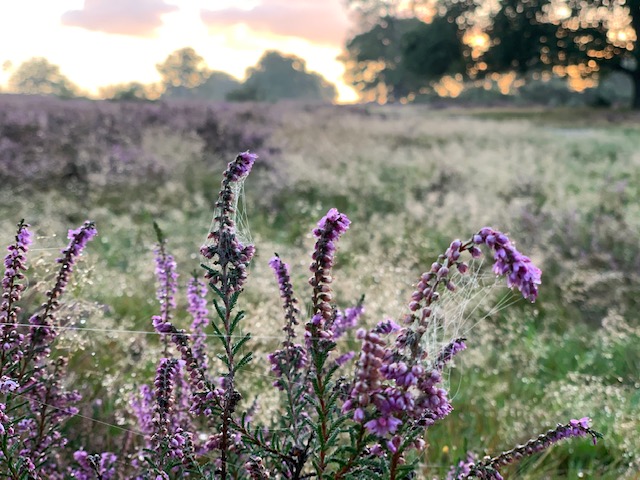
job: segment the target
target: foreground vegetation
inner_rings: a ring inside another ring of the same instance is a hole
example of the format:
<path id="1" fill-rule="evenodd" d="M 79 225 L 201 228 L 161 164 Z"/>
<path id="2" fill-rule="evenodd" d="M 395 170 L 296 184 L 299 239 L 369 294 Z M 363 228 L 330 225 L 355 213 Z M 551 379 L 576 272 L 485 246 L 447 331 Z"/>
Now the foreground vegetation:
<path id="1" fill-rule="evenodd" d="M 73 386 L 84 394 L 79 414 L 67 423 L 67 437 L 75 448 L 90 444 L 95 451 L 118 451 L 137 428 L 128 402 L 140 384 L 150 382 L 164 346 L 152 333 L 151 317 L 157 314 L 152 248 L 156 240 L 151 222 L 158 222 L 180 267 L 182 284 L 199 262 L 197 251 L 206 236 L 222 170 L 230 156 L 247 148 L 259 149 L 260 159 L 245 186 L 245 214 L 238 226 L 259 247 L 252 262 L 243 306 L 250 320 L 256 359 L 279 347 L 280 306 L 268 261 L 275 251 L 287 257 L 297 291 L 304 291 L 312 227 L 333 206 L 352 220 L 336 265 L 335 302 L 352 306 L 365 294 L 362 326 L 371 327 L 384 318 L 398 319 L 405 311 L 413 280 L 457 237 L 489 224 L 508 233 L 544 272 L 541 293 L 533 308 L 493 281 L 492 274 L 472 264 L 477 285 L 462 289 L 451 305 L 467 304 L 475 308 L 450 313 L 458 318 L 456 336 L 466 336 L 468 351 L 456 357 L 457 367 L 446 374 L 454 412 L 429 430 L 424 477 L 441 477 L 470 450 L 482 455 L 508 448 L 567 418 L 589 416 L 606 438 L 595 447 L 579 441 L 559 446 L 514 468 L 517 478 L 633 478 L 640 467 L 640 424 L 637 420 L 640 325 L 635 314 L 640 283 L 638 172 L 640 138 L 636 126 L 621 119 L 576 126 L 571 115 L 554 112 L 535 113 L 438 111 L 415 107 L 341 107 L 289 105 L 143 105 L 75 103 L 11 99 L 11 108 L 2 109 L 0 146 L 2 186 L 1 242 L 11 243 L 18 220 L 25 217 L 37 235 L 31 254 L 27 300 L 42 298 L 67 228 L 91 217 L 100 232 L 83 257 L 60 319 L 77 329 L 62 332 L 56 350 L 69 355 Z M 272 391 L 268 368 L 256 361 L 247 373 L 251 386 L 244 394 L 249 403 L 255 394 Z M 269 399 L 261 394 L 259 415 L 268 415 Z M 345 350 L 358 348 L 354 336 L 347 337 Z M 174 324 L 187 326 L 187 315 L 177 314 Z"/>

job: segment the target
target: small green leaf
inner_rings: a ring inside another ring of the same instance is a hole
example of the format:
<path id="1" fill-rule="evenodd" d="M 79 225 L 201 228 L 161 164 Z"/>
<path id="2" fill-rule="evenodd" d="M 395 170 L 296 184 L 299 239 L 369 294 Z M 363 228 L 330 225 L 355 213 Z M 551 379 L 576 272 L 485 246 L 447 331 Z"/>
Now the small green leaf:
<path id="1" fill-rule="evenodd" d="M 251 338 L 251 334 L 247 333 L 243 338 L 233 345 L 232 349 L 232 353 L 235 355 L 240 348 Z"/>

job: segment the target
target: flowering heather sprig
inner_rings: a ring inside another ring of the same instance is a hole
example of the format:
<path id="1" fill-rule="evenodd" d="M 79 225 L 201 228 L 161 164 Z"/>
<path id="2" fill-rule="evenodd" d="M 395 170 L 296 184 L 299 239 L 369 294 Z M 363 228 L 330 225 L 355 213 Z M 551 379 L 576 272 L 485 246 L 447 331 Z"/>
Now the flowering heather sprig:
<path id="1" fill-rule="evenodd" d="M 237 237 L 235 223 L 233 219 L 235 214 L 236 194 L 232 187 L 248 175 L 258 155 L 247 152 L 238 155 L 234 161 L 229 163 L 227 168 L 223 174 L 222 187 L 215 205 L 214 228 L 208 235 L 208 241 L 212 242 L 201 247 L 200 252 L 207 259 L 212 261 L 218 268 L 207 268 L 207 276 L 211 285 L 225 292 L 232 293 L 241 290 L 247 276 L 247 267 L 255 252 L 254 245 L 243 245 Z"/>
<path id="2" fill-rule="evenodd" d="M 218 390 L 211 390 L 209 383 L 206 378 L 205 370 L 193 352 L 189 342 L 189 337 L 183 329 L 178 329 L 172 324 L 168 322 L 158 321 L 159 317 L 154 317 L 153 325 L 158 333 L 170 335 L 170 338 L 177 348 L 189 376 L 192 393 L 193 402 L 192 409 L 195 413 L 201 413 L 207 408 L 206 404 L 211 401 L 219 400 L 220 395 Z"/>
<path id="3" fill-rule="evenodd" d="M 313 261 L 310 267 L 313 276 L 308 280 L 313 289 L 312 298 L 313 305 L 314 323 L 318 331 L 323 330 L 326 325 L 332 321 L 333 313 L 331 290 L 330 285 L 332 281 L 331 271 L 333 266 L 337 242 L 341 235 L 346 232 L 351 222 L 346 215 L 342 214 L 333 207 L 318 223 L 317 228 L 313 229 L 313 234 L 317 239 L 312 256 Z"/>
<path id="4" fill-rule="evenodd" d="M 191 326 L 192 350 L 194 359 L 202 370 L 206 371 L 208 366 L 208 360 L 205 346 L 206 336 L 204 329 L 209 323 L 206 295 L 207 293 L 206 285 L 196 277 L 192 277 L 189 281 L 187 288 L 188 311 L 191 315 L 193 319 Z"/>
<path id="5" fill-rule="evenodd" d="M 343 414 L 354 409 L 353 420 L 363 425 L 371 433 L 382 438 L 395 434 L 407 420 L 416 427 L 425 428 L 448 415 L 452 410 L 446 390 L 437 386 L 443 379 L 437 370 L 426 370 L 420 363 L 412 363 L 406 358 L 390 349 L 380 335 L 401 331 L 395 322 L 389 320 L 381 323 L 369 333 L 360 328 L 357 335 L 363 342 L 354 385 L 348 399 L 343 405 Z M 394 437 L 384 443 L 395 456 L 401 443 L 399 438 Z M 422 448 L 418 438 L 412 447 Z"/>
<path id="6" fill-rule="evenodd" d="M 103 480 L 110 480 L 116 478 L 116 468 L 117 456 L 110 452 L 105 452 L 98 454 L 91 455 L 82 449 L 75 452 L 73 456 L 79 467 L 72 468 L 70 473 L 73 478 L 80 480 L 92 480 L 96 478 Z"/>
<path id="7" fill-rule="evenodd" d="M 285 313 L 285 326 L 283 329 L 286 334 L 286 338 L 284 342 L 285 347 L 291 344 L 291 340 L 295 337 L 294 327 L 299 324 L 297 317 L 300 312 L 297 306 L 298 301 L 293 295 L 293 287 L 291 283 L 289 271 L 289 265 L 283 262 L 277 254 L 268 263 L 273 270 L 277 279 Z"/>
<path id="8" fill-rule="evenodd" d="M 154 383 L 155 391 L 155 397 L 154 434 L 151 439 L 151 442 L 161 456 L 162 462 L 162 456 L 168 449 L 170 441 L 170 428 L 173 427 L 169 423 L 174 402 L 173 390 L 176 376 L 180 374 L 179 361 L 176 359 L 162 358 L 157 369 Z"/>
<path id="9" fill-rule="evenodd" d="M 61 265 L 53 289 L 46 293 L 47 300 L 43 305 L 41 311 L 35 314 L 29 319 L 30 326 L 29 347 L 39 356 L 46 355 L 49 351 L 49 344 L 55 338 L 56 334 L 52 327 L 53 315 L 59 306 L 59 300 L 67 285 L 76 262 L 89 241 L 95 237 L 97 231 L 93 222 L 87 221 L 76 230 L 69 230 L 68 235 L 69 243 L 67 247 L 62 250 L 63 257 L 56 260 Z"/>
<path id="10" fill-rule="evenodd" d="M 521 292 L 524 297 L 534 302 L 538 294 L 538 286 L 541 282 L 541 270 L 531 263 L 530 259 L 520 253 L 506 235 L 488 227 L 484 227 L 473 238 L 474 244 L 484 244 L 494 250 L 494 260 L 493 271 L 498 275 L 506 276 L 507 284 L 510 288 L 517 287 Z"/>
<path id="11" fill-rule="evenodd" d="M 465 343 L 466 339 L 461 337 L 453 340 L 446 345 L 441 351 L 438 355 L 434 363 L 434 367 L 441 371 L 442 371 L 445 365 L 448 364 L 455 355 L 466 348 L 466 344 Z"/>
<path id="12" fill-rule="evenodd" d="M 22 220 L 18 225 L 14 243 L 7 248 L 8 252 L 4 259 L 5 271 L 2 282 L 2 300 L 0 306 L 0 331 L 1 343 L 0 365 L 4 371 L 6 356 L 11 356 L 12 361 L 16 362 L 23 353 L 19 346 L 22 342 L 24 337 L 18 331 L 16 326 L 20 309 L 16 304 L 20 299 L 25 286 L 19 282 L 26 277 L 23 272 L 27 270 L 26 263 L 26 257 L 29 246 L 32 242 L 31 234 L 28 229 L 29 225 Z"/>
<path id="13" fill-rule="evenodd" d="M 155 272 L 158 285 L 156 292 L 156 296 L 162 308 L 162 316 L 168 321 L 171 317 L 171 311 L 176 308 L 176 302 L 175 295 L 177 291 L 177 284 L 178 274 L 176 270 L 177 266 L 173 256 L 166 251 L 166 243 L 158 226 L 154 223 L 155 228 L 158 236 L 158 243 L 154 249 L 156 267 Z"/>
<path id="14" fill-rule="evenodd" d="M 504 466 L 520 460 L 525 457 L 541 452 L 549 447 L 553 444 L 567 438 L 591 436 L 594 446 L 603 435 L 591 429 L 589 425 L 590 421 L 589 417 L 584 417 L 578 420 L 573 419 L 567 424 L 558 424 L 556 428 L 549 430 L 524 444 L 502 453 L 496 457 L 484 459 L 480 462 L 474 465 L 470 466 L 468 473 L 456 477 L 461 479 L 474 477 L 484 479 L 492 479 L 501 480 L 502 476 L 498 473 L 498 469 Z"/>
<path id="15" fill-rule="evenodd" d="M 460 460 L 458 464 L 452 466 L 447 474 L 446 480 L 455 480 L 467 477 L 471 470 L 477 460 L 477 455 L 472 452 L 468 452 L 466 457 L 464 460 Z"/>
<path id="16" fill-rule="evenodd" d="M 355 328 L 361 315 L 364 313 L 364 298 L 362 298 L 356 306 L 346 308 L 343 313 L 340 309 L 336 310 L 335 317 L 331 326 L 331 329 L 333 333 L 333 338 L 337 339 L 343 335 L 348 330 Z"/>
<path id="17" fill-rule="evenodd" d="M 441 286 L 453 292 L 457 287 L 451 279 L 451 272 L 456 268 L 462 275 L 468 271 L 468 265 L 462 259 L 462 254 L 466 251 L 475 259 L 483 254 L 477 245 L 484 244 L 494 250 L 494 260 L 493 271 L 499 275 L 506 275 L 508 287 L 518 287 L 524 297 L 533 302 L 538 294 L 537 285 L 541 284 L 541 272 L 528 258 L 517 251 L 506 235 L 486 226 L 465 243 L 457 239 L 452 242 L 444 254 L 440 255 L 429 271 L 422 274 L 411 296 L 409 307 L 410 313 L 403 318 L 405 324 L 410 325 L 417 323 L 416 329 L 409 329 L 397 339 L 397 347 L 410 349 L 412 359 L 425 359 L 429 352 L 423 351 L 420 341 L 432 320 L 434 304 L 439 300 Z"/>
<path id="18" fill-rule="evenodd" d="M 277 254 L 268 263 L 273 270 L 277 279 L 285 313 L 285 326 L 282 328 L 285 333 L 285 338 L 283 342 L 283 348 L 269 354 L 268 359 L 271 365 L 271 371 L 278 377 L 272 384 L 280 390 L 287 388 L 287 383 L 292 382 L 292 375 L 305 367 L 308 363 L 308 359 L 305 351 L 301 345 L 293 343 L 292 339 L 296 337 L 294 327 L 299 324 L 297 317 L 300 313 L 297 307 L 298 300 L 293 296 L 293 287 L 291 283 L 289 271 L 289 265 L 283 262 Z"/>
<path id="19" fill-rule="evenodd" d="M 138 430 L 145 435 L 145 437 L 150 439 L 154 432 L 154 410 L 154 394 L 152 389 L 146 384 L 142 384 L 139 389 L 138 395 L 133 397 L 130 404 L 132 410 L 137 419 Z M 148 443 L 147 448 L 152 447 Z"/>

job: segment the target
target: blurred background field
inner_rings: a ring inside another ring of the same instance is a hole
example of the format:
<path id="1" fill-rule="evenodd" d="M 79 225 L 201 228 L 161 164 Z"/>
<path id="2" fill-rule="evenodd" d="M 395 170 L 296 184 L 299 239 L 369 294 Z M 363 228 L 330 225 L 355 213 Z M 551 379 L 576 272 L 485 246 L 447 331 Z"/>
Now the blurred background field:
<path id="1" fill-rule="evenodd" d="M 306 303 L 311 228 L 329 208 L 336 207 L 353 221 L 339 248 L 334 287 L 338 304 L 347 308 L 365 294 L 366 326 L 388 317 L 398 319 L 407 307 L 412 285 L 454 238 L 466 238 L 487 224 L 505 232 L 544 270 L 539 300 L 532 306 L 493 282 L 480 265 L 474 268 L 479 278 L 486 278 L 486 288 L 460 294 L 480 297 L 476 310 L 464 313 L 457 332 L 467 337 L 469 349 L 460 355 L 448 381 L 455 411 L 429 431 L 423 478 L 440 477 L 470 449 L 481 455 L 498 453 L 568 419 L 591 416 L 595 428 L 606 436 L 595 448 L 585 439 L 565 443 L 512 468 L 512 478 L 636 478 L 640 469 L 640 321 L 638 317 L 640 282 L 640 129 L 638 112 L 587 109 L 487 109 L 435 108 L 425 105 L 333 105 L 305 103 L 208 103 L 176 100 L 150 103 L 104 102 L 16 96 L 0 96 L 0 244 L 12 242 L 16 223 L 23 217 L 37 234 L 30 258 L 28 300 L 38 298 L 48 286 L 56 256 L 65 243 L 66 232 L 88 218 L 96 222 L 99 235 L 84 255 L 61 317 L 66 326 L 79 327 L 64 334 L 56 347 L 71 354 L 71 382 L 85 395 L 81 413 L 104 423 L 78 418 L 69 424 L 74 442 L 81 446 L 91 435 L 95 448 L 116 450 L 134 424 L 126 413 L 129 397 L 139 383 L 148 382 L 162 351 L 149 320 L 157 312 L 152 248 L 155 241 L 152 222 L 158 222 L 178 263 L 182 287 L 199 264 L 198 250 L 207 233 L 223 168 L 238 152 L 250 149 L 261 156 L 246 184 L 242 226 L 258 246 L 242 306 L 247 312 L 246 329 L 256 335 L 251 344 L 259 360 L 278 346 L 281 317 L 277 286 L 267 263 L 275 251 L 290 265 L 298 297 Z M 262 392 L 261 409 L 269 409 L 270 379 L 260 360 L 244 380 L 246 400 Z M 189 323 L 183 310 L 177 315 L 185 328 Z M 352 337 L 340 349 L 357 348 Z"/>

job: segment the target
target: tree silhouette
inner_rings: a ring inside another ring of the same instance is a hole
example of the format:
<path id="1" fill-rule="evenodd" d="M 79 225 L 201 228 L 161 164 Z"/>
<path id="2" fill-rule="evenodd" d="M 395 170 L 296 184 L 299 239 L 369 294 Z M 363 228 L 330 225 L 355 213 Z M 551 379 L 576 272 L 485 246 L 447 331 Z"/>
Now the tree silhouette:
<path id="1" fill-rule="evenodd" d="M 17 93 L 29 94 L 52 95 L 64 98 L 75 97 L 80 89 L 61 73 L 59 67 L 50 63 L 48 60 L 42 57 L 34 57 L 22 63 L 10 77 L 8 83 L 10 91 Z"/>
<path id="2" fill-rule="evenodd" d="M 275 101 L 283 99 L 302 99 L 320 101 L 333 101 L 336 96 L 335 87 L 320 75 L 306 70 L 306 64 L 304 60 L 294 55 L 287 55 L 272 50 L 265 52 L 256 65 L 247 69 L 247 78 L 242 87 L 228 95 L 229 100 L 248 100 Z"/>
<path id="3" fill-rule="evenodd" d="M 341 58 L 345 65 L 345 81 L 353 85 L 365 100 L 376 101 L 397 101 L 415 91 L 425 83 L 422 72 L 416 72 L 404 58 L 403 45 L 405 36 L 419 28 L 422 22 L 414 18 L 399 19 L 391 16 L 381 18 L 368 30 L 353 37 L 346 45 L 346 51 Z"/>
<path id="4" fill-rule="evenodd" d="M 157 64 L 156 67 L 162 78 L 162 83 L 165 88 L 177 87 L 192 88 L 196 87 L 205 82 L 210 72 L 203 58 L 191 47 L 187 47 L 175 51 L 168 56 L 163 63 Z"/>

